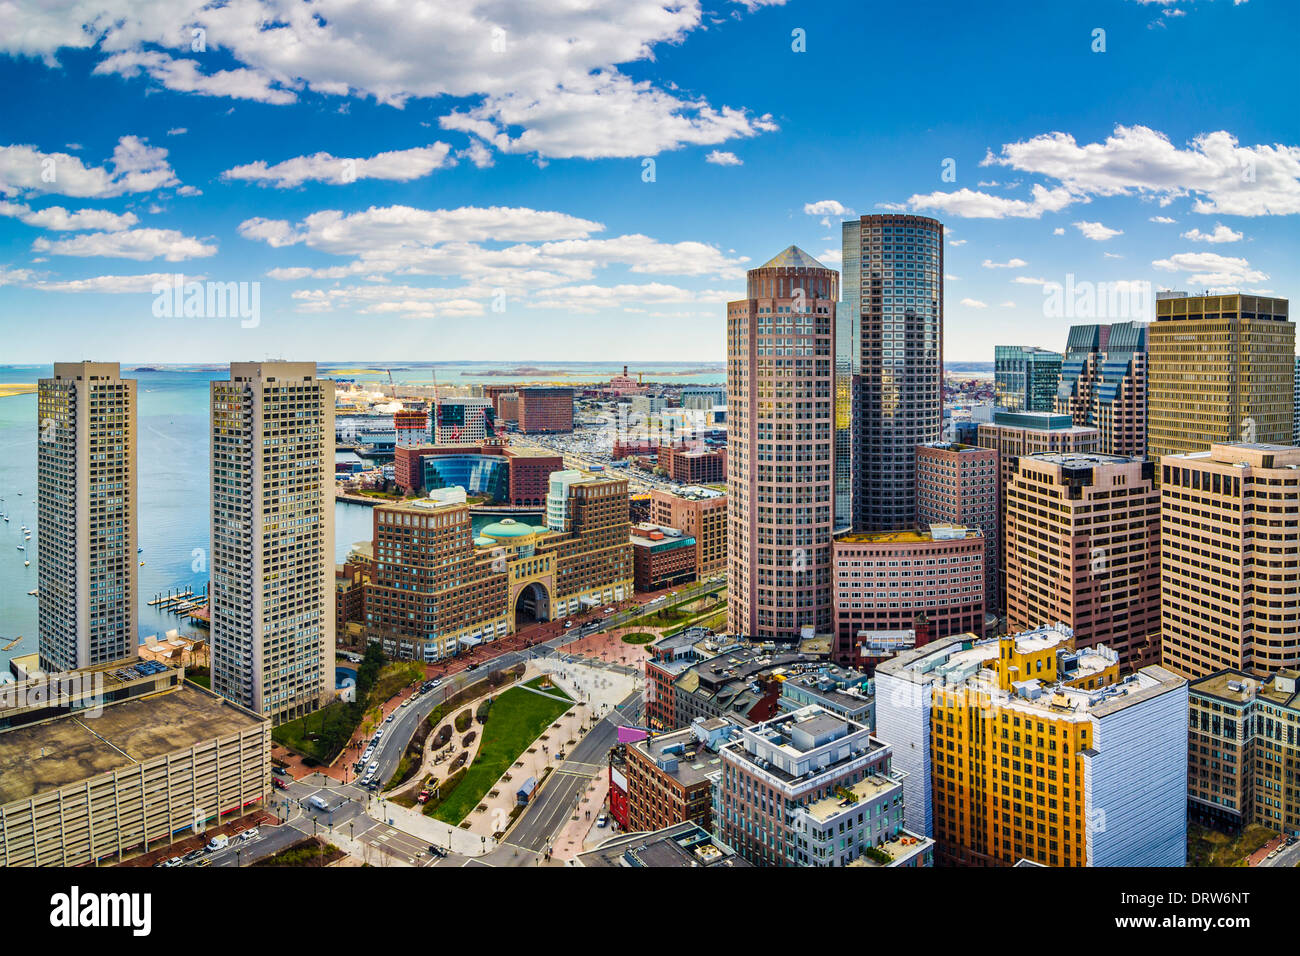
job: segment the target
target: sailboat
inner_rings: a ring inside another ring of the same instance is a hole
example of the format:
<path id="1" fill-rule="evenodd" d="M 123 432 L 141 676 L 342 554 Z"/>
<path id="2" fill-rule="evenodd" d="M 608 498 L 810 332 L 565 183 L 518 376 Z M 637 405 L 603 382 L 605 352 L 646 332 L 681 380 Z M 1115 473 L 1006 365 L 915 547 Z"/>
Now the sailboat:
<path id="1" fill-rule="evenodd" d="M 24 567 L 30 566 L 30 560 L 25 560 L 24 563 Z"/>

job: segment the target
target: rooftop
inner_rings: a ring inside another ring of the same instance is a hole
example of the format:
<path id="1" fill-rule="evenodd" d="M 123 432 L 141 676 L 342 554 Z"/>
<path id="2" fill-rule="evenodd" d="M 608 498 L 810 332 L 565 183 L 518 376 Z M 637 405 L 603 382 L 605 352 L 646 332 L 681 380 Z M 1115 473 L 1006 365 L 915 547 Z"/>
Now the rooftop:
<path id="1" fill-rule="evenodd" d="M 771 268 L 795 268 L 824 269 L 828 268 L 798 247 L 791 245 L 758 268 L 766 269 Z"/>
<path id="2" fill-rule="evenodd" d="M 88 710 L 0 732 L 0 805 L 24 799 L 187 748 L 204 741 L 236 734 L 266 723 L 261 719 L 194 685 L 184 684 L 169 692 L 106 706 L 97 718 Z"/>
<path id="3" fill-rule="evenodd" d="M 945 540 L 958 540 L 983 537 L 980 528 L 967 528 L 959 525 L 943 524 L 931 524 L 928 530 L 903 530 L 868 533 L 848 533 L 835 538 L 835 543 L 860 544 L 913 543 L 928 543 Z"/>
<path id="4" fill-rule="evenodd" d="M 893 791 L 901 791 L 902 784 L 899 778 L 873 773 L 841 791 L 809 803 L 802 809 L 815 821 L 822 824 L 843 813 L 846 809 L 868 803 Z"/>
<path id="5" fill-rule="evenodd" d="M 657 831 L 633 833 L 608 840 L 596 849 L 580 854 L 578 860 L 583 866 L 600 867 L 696 867 L 705 866 L 750 867 L 748 863 L 694 822 L 673 825 Z"/>

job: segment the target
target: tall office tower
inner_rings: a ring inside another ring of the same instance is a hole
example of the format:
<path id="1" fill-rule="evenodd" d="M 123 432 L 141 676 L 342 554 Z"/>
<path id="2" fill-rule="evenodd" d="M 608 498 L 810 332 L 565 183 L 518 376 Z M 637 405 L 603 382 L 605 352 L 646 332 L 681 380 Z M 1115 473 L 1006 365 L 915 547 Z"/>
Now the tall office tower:
<path id="1" fill-rule="evenodd" d="M 1013 865 L 1023 858 L 1047 866 L 1184 866 L 1186 861 L 1188 681 L 1156 665 L 1122 677 L 1117 654 L 1108 647 L 1075 648 L 1069 628 L 1054 626 L 978 642 L 960 634 L 901 653 L 876 668 L 877 735 L 894 747 L 893 770 L 902 774 L 906 826 L 911 831 L 936 838 L 936 861 L 952 865 Z"/>
<path id="2" fill-rule="evenodd" d="M 1212 444 L 1239 442 L 1287 444 L 1293 439 L 1295 327 L 1288 319 L 1288 300 L 1247 295 L 1189 296 L 1173 293 L 1157 294 L 1156 317 L 1149 330 L 1148 457 L 1155 459 L 1168 455 L 1208 450 Z"/>
<path id="3" fill-rule="evenodd" d="M 747 299 L 728 303 L 728 628 L 732 633 L 765 638 L 796 638 L 806 626 L 825 635 L 832 626 L 831 550 L 833 519 L 834 338 L 839 276 L 793 245 L 762 266 L 748 271 Z"/>
<path id="4" fill-rule="evenodd" d="M 1147 322 L 1126 322 L 1107 325 L 1081 325 L 1070 328 L 1066 351 L 1060 370 L 1060 382 L 1055 405 L 1055 412 L 1071 415 L 1075 424 L 1096 427 L 1099 434 L 1099 451 L 1104 454 L 1131 457 L 1145 457 L 1147 437 Z"/>
<path id="5" fill-rule="evenodd" d="M 1098 431 L 1094 427 L 1074 425 L 1070 416 L 1039 412 L 1014 412 L 996 411 L 993 423 L 979 423 L 977 437 L 980 447 L 994 449 L 998 455 L 998 518 L 999 524 L 997 557 L 999 572 L 998 596 L 1004 600 L 999 605 L 989 600 L 988 611 L 993 614 L 1005 607 L 1006 542 L 1006 493 L 1016 458 L 1026 455 L 1053 453 L 1089 453 L 1097 451 Z"/>
<path id="6" fill-rule="evenodd" d="M 1010 411 L 1051 411 L 1054 406 L 1063 357 L 1058 353 L 1036 347 L 1020 346 L 995 346 L 995 404 Z"/>
<path id="7" fill-rule="evenodd" d="M 1164 665 L 1194 678 L 1227 668 L 1267 675 L 1300 665 L 1300 580 L 1297 576 L 1297 554 L 1300 549 L 1300 448 L 1272 445 L 1214 443 L 1208 451 L 1164 457 L 1160 462 L 1161 520 L 1162 655 Z"/>
<path id="8" fill-rule="evenodd" d="M 210 567 L 212 690 L 279 723 L 307 714 L 333 697 L 335 648 L 333 447 L 334 435 L 334 382 L 318 378 L 315 362 L 232 362 L 229 379 L 211 381 L 211 477 L 212 541 Z"/>
<path id="9" fill-rule="evenodd" d="M 1160 622 L 1159 492 L 1154 487 L 1154 463 L 1115 456 L 1076 454 L 1018 457 L 1006 494 L 1006 590 L 1007 630 L 1014 632 L 1061 623 L 1071 628 L 1078 649 L 1104 644 L 1119 654 L 1125 672 L 1159 662 Z"/>
<path id="10" fill-rule="evenodd" d="M 938 442 L 920 446 L 916 450 L 916 523 L 922 526 L 938 523 L 948 523 L 980 528 L 983 537 L 985 566 L 983 592 L 985 608 L 995 612 L 1000 606 L 999 552 L 1001 547 L 999 511 L 999 458 L 995 449 L 952 442 Z"/>
<path id="11" fill-rule="evenodd" d="M 40 668 L 48 672 L 66 671 L 134 656 L 137 642 L 138 573 L 137 544 L 136 381 L 121 379 L 119 363 L 55 363 L 53 377 L 38 382 L 37 487 L 37 533 L 39 553 L 38 646 Z"/>
<path id="12" fill-rule="evenodd" d="M 941 439 L 943 359 L 943 225 L 935 219 L 908 215 L 869 215 L 842 224 L 843 267 L 845 276 L 844 306 L 853 332 L 850 374 L 853 382 L 851 434 L 852 527 L 857 532 L 872 532 L 911 528 L 914 518 L 915 446 Z"/>
<path id="13" fill-rule="evenodd" d="M 1294 410 L 1293 421 L 1293 433 L 1292 444 L 1300 447 L 1300 355 L 1295 358 L 1293 390 L 1293 406 Z"/>

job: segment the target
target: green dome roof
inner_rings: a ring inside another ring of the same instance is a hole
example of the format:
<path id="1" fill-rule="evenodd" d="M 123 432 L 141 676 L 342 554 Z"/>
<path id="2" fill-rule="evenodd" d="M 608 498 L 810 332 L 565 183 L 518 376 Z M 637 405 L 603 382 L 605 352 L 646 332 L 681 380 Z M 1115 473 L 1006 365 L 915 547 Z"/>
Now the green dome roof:
<path id="1" fill-rule="evenodd" d="M 480 535 L 493 539 L 516 538 L 527 536 L 538 531 L 538 527 L 506 518 L 501 521 L 490 524 L 481 529 Z"/>

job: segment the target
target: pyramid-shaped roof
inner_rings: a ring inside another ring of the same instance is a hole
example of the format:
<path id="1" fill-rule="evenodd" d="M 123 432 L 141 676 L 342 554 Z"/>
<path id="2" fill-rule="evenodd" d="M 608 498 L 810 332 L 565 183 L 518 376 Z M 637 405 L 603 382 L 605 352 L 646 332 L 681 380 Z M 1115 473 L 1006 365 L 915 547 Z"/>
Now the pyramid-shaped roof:
<path id="1" fill-rule="evenodd" d="M 826 267 L 797 246 L 792 245 L 758 268 L 801 268 L 826 269 Z"/>

